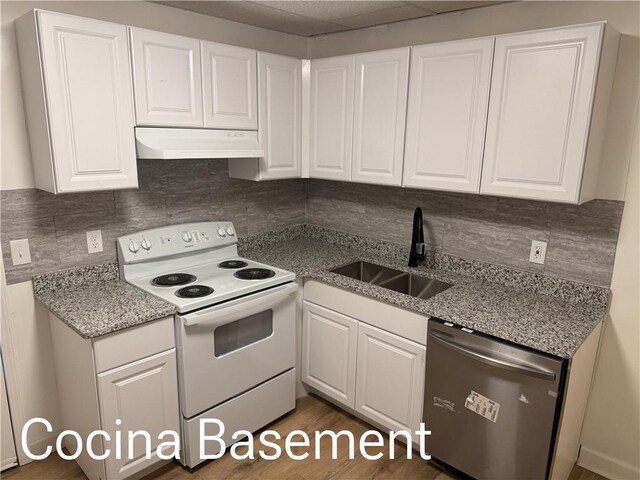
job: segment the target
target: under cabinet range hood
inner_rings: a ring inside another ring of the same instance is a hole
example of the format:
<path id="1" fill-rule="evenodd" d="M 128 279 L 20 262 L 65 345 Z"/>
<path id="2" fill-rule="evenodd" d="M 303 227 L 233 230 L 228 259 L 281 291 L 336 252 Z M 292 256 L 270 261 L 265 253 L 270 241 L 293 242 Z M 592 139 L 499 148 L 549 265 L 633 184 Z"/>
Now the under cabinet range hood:
<path id="1" fill-rule="evenodd" d="M 181 159 L 224 158 L 247 158 L 264 157 L 264 151 L 259 143 L 257 131 L 195 129 L 181 128 L 157 128 L 135 127 L 137 158 L 142 159 Z"/>

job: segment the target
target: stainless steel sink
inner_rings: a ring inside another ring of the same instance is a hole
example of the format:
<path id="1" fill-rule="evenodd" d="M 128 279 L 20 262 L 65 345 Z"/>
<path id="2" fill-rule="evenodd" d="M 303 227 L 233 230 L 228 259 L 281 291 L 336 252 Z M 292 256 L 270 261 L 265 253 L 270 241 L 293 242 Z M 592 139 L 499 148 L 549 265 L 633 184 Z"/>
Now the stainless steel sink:
<path id="1" fill-rule="evenodd" d="M 412 296 L 423 299 L 428 299 L 445 290 L 453 286 L 448 283 L 422 276 L 366 262 L 361 261 L 349 264 L 332 270 L 332 272 Z"/>

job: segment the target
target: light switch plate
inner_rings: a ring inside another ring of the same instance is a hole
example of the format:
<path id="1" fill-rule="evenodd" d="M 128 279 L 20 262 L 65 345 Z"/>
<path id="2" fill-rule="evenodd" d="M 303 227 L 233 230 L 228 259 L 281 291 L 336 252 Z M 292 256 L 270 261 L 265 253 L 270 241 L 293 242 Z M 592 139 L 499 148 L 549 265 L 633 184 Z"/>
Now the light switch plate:
<path id="1" fill-rule="evenodd" d="M 98 253 L 103 251 L 103 243 L 102 239 L 101 230 L 95 230 L 93 231 L 87 231 L 86 233 L 87 245 L 87 249 L 89 254 Z"/>
<path id="2" fill-rule="evenodd" d="M 529 262 L 540 264 L 544 264 L 545 262 L 546 250 L 547 246 L 547 242 L 532 240 L 531 245 L 530 253 Z"/>
<path id="3" fill-rule="evenodd" d="M 22 239 L 10 241 L 10 247 L 12 259 L 13 266 L 27 264 L 31 263 L 31 259 L 29 243 L 28 239 Z"/>

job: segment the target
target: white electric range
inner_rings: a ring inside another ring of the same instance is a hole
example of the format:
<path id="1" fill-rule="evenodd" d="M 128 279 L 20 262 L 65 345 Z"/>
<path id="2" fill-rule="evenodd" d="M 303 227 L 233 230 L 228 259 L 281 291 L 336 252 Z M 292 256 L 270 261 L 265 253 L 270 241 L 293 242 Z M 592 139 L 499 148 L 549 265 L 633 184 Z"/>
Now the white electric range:
<path id="1" fill-rule="evenodd" d="M 199 450 L 200 434 L 213 435 L 218 433 L 217 427 L 210 425 L 201 433 L 201 419 L 218 419 L 223 421 L 225 432 L 222 436 L 227 446 L 233 443 L 231 434 L 238 430 L 255 431 L 291 410 L 295 407 L 295 295 L 297 288 L 294 273 L 238 257 L 236 232 L 231 222 L 202 222 L 162 227 L 119 237 L 117 243 L 121 279 L 176 306 L 175 328 L 181 415 L 181 463 L 193 468 L 203 461 Z M 216 442 L 210 442 L 205 450 L 207 456 L 220 453 Z"/>

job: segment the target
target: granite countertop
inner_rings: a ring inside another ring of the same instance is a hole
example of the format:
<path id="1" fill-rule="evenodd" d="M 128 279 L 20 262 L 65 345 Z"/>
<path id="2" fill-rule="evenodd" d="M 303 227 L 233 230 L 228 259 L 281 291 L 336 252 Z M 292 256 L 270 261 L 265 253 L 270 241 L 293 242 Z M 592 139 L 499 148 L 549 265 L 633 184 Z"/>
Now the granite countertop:
<path id="1" fill-rule="evenodd" d="M 311 278 L 392 304 L 405 309 L 441 319 L 563 358 L 571 358 L 605 314 L 608 307 L 609 289 L 597 287 L 452 257 L 431 252 L 425 265 L 410 269 L 406 265 L 406 250 L 396 245 L 308 225 L 298 225 L 240 241 L 239 253 L 243 256 L 296 273 L 300 277 Z M 174 306 L 120 280 L 116 263 L 99 265 L 33 276 L 34 293 L 37 300 L 84 338 L 93 338 L 174 314 Z M 330 272 L 335 268 L 356 261 L 365 261 L 426 276 L 450 283 L 454 286 L 427 300 L 421 299 Z"/>
<path id="2" fill-rule="evenodd" d="M 317 238 L 299 237 L 265 245 L 247 245 L 239 251 L 243 256 L 294 272 L 300 276 L 311 278 L 389 303 L 405 309 L 450 321 L 459 325 L 564 358 L 571 358 L 606 312 L 606 301 L 586 302 L 578 296 L 578 301 L 542 294 L 440 269 L 421 267 L 410 269 L 406 266 L 406 258 L 400 258 L 397 252 L 383 251 L 374 255 L 365 249 L 356 249 Z M 427 300 L 421 299 L 330 272 L 334 268 L 360 260 L 415 273 L 454 284 L 451 288 Z"/>
<path id="3" fill-rule="evenodd" d="M 96 266 L 57 272 L 33 277 L 35 298 L 57 317 L 84 338 L 94 338 L 174 314 L 175 306 L 159 299 L 119 279 L 116 263 L 110 263 Z"/>

